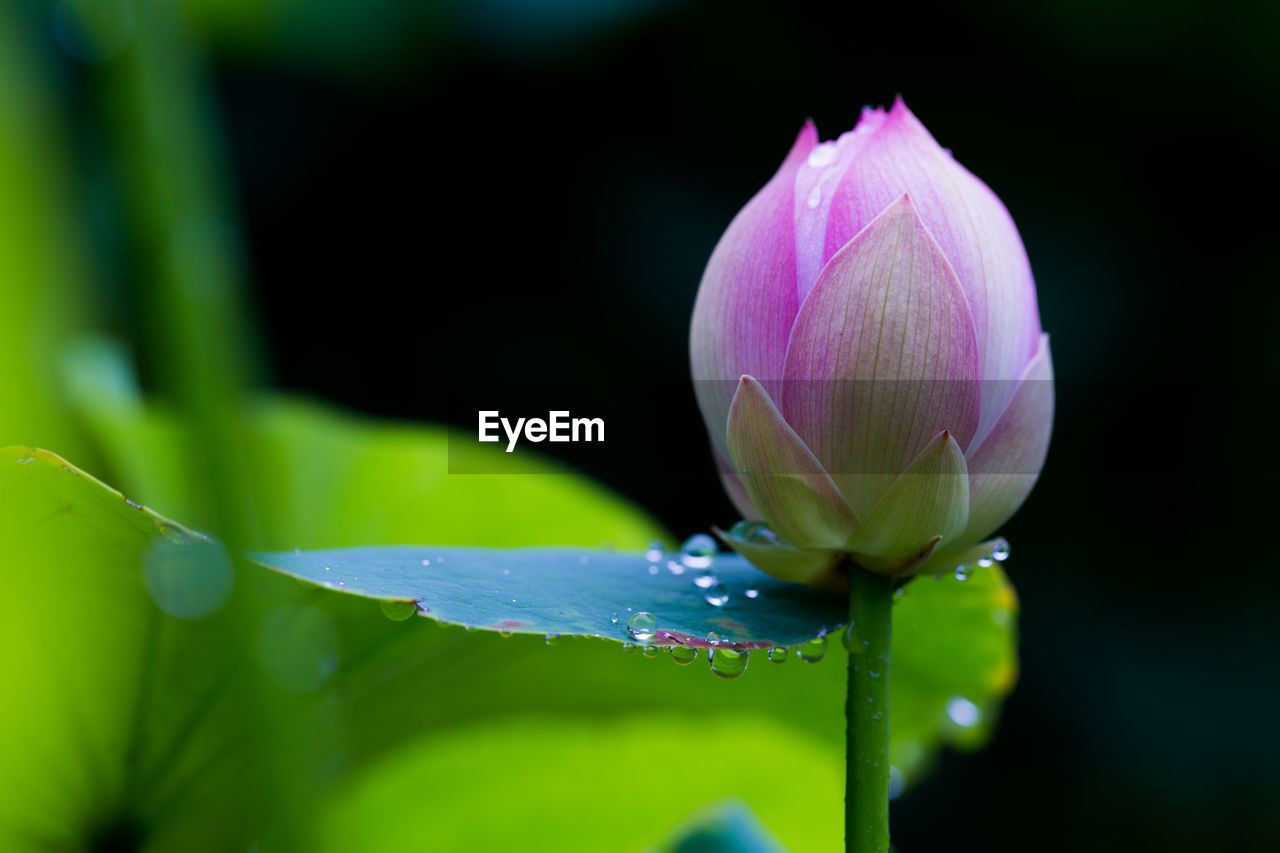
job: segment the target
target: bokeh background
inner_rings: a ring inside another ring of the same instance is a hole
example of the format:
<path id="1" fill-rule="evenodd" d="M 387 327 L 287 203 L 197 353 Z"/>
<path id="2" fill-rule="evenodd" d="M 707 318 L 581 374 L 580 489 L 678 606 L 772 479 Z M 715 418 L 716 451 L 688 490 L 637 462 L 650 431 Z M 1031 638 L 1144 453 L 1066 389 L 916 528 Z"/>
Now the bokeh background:
<path id="1" fill-rule="evenodd" d="M 147 271 L 154 264 L 121 215 L 152 191 L 120 164 L 169 155 L 144 122 L 130 124 L 122 80 L 139 73 L 163 110 L 192 110 L 204 160 L 173 163 L 171 173 L 216 187 L 211 241 L 241 289 L 237 353 L 248 381 L 399 421 L 449 421 L 451 387 L 518 376 L 535 398 L 539 382 L 612 396 L 653 422 L 652 443 L 576 462 L 681 535 L 736 520 L 712 470 L 687 375 L 687 324 L 703 265 L 724 226 L 773 172 L 805 117 L 828 139 L 852 126 L 863 104 L 888 104 L 899 92 L 938 140 L 1000 195 L 1016 219 L 1032 262 L 1059 380 L 1059 411 L 1043 480 L 1005 532 L 1014 545 L 1010 571 L 1022 603 L 1021 678 L 990 746 L 976 754 L 945 753 L 934 775 L 893 803 L 894 839 L 901 850 L 1275 849 L 1280 747 L 1275 732 L 1278 585 L 1269 541 L 1275 528 L 1276 296 L 1277 6 L 1244 2 L 976 2 L 924 8 L 659 0 L 186 0 L 158 64 L 130 66 L 138 24 L 106 18 L 92 37 L 70 5 L 20 0 L 0 14 L 3 72 L 25 88 L 0 127 L 42 126 L 53 143 L 12 175 L 53 173 L 60 198 L 28 196 L 3 225 L 29 246 L 41 215 L 74 234 L 75 253 L 50 243 L 29 281 L 4 283 L 17 294 L 68 280 L 70 313 L 88 313 L 136 354 L 144 388 L 164 387 L 168 370 Z M 164 62 L 195 79 L 200 103 L 165 101 Z M 58 421 L 4 439 L 62 448 Z M 54 367 L 35 358 L 17 372 L 37 378 Z M 12 313 L 4 328 L 42 316 L 30 307 Z"/>

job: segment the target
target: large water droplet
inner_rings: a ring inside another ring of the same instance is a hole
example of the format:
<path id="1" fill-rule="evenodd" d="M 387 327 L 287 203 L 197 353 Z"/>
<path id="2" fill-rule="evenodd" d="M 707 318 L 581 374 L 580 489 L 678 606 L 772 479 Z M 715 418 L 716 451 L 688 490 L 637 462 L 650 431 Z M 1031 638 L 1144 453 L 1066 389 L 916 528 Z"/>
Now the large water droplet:
<path id="1" fill-rule="evenodd" d="M 727 603 L 729 599 L 729 593 L 727 588 L 722 584 L 717 582 L 705 592 L 704 598 L 707 603 L 715 607 L 720 607 Z"/>
<path id="2" fill-rule="evenodd" d="M 190 544 L 179 544 L 168 538 L 156 537 L 143 553 L 143 577 L 146 588 L 155 604 L 168 615 L 185 620 L 196 620 L 208 616 L 222 607 L 231 594 L 234 578 L 232 565 L 223 547 L 213 541 L 202 539 L 192 540 Z"/>
<path id="3" fill-rule="evenodd" d="M 788 658 L 788 649 L 784 647 L 771 648 L 767 653 L 767 658 L 770 662 L 777 663 L 784 663 Z"/>
<path id="4" fill-rule="evenodd" d="M 392 621 L 404 621 L 410 618 L 418 612 L 417 602 L 413 600 L 381 600 L 380 605 L 383 614 Z"/>
<path id="5" fill-rule="evenodd" d="M 829 165 L 835 161 L 838 153 L 835 142 L 824 142 L 814 148 L 809 154 L 807 160 L 808 165 L 815 168 L 822 168 Z"/>
<path id="6" fill-rule="evenodd" d="M 981 712 L 977 705 L 963 696 L 956 696 L 947 701 L 946 712 L 948 716 L 956 725 L 967 728 L 977 725 L 980 720 Z"/>
<path id="7" fill-rule="evenodd" d="M 662 559 L 663 555 L 663 545 L 661 541 L 655 540 L 649 544 L 645 552 L 645 557 L 648 561 L 656 563 Z"/>
<path id="8" fill-rule="evenodd" d="M 336 670 L 339 663 L 339 642 L 337 630 L 328 614 L 317 608 L 304 605 L 285 605 L 274 610 L 264 619 L 258 634 L 258 657 L 264 671 L 275 684 L 289 691 L 302 693 L 317 690 Z"/>
<path id="9" fill-rule="evenodd" d="M 907 782 L 905 774 L 896 766 L 891 765 L 890 769 L 889 780 L 888 795 L 890 800 L 896 799 L 905 790 Z"/>
<path id="10" fill-rule="evenodd" d="M 805 643 L 798 646 L 796 650 L 799 657 L 803 660 L 809 663 L 816 663 L 822 660 L 826 653 L 828 641 L 825 635 L 815 638 Z"/>
<path id="11" fill-rule="evenodd" d="M 651 659 L 658 655 L 660 651 L 659 647 L 655 646 L 645 646 L 642 651 L 643 657 Z"/>
<path id="12" fill-rule="evenodd" d="M 997 562 L 1002 562 L 1008 559 L 1010 555 L 1010 546 L 1007 540 L 1002 537 L 996 540 L 991 553 L 991 557 Z"/>
<path id="13" fill-rule="evenodd" d="M 646 611 L 640 611 L 633 614 L 628 621 L 628 633 L 637 640 L 646 641 L 655 636 L 658 626 L 658 620 L 654 615 Z"/>
<path id="14" fill-rule="evenodd" d="M 681 548 L 681 561 L 687 568 L 700 569 L 707 568 L 712 565 L 717 549 L 715 540 L 707 534 L 696 534 L 686 539 Z"/>
<path id="15" fill-rule="evenodd" d="M 712 672 L 718 677 L 725 680 L 735 679 L 745 672 L 748 664 L 748 651 L 739 651 L 726 648 L 709 650 L 710 667 Z"/>
<path id="16" fill-rule="evenodd" d="M 766 523 L 759 521 L 738 521 L 729 531 L 730 535 L 748 543 L 768 546 L 781 544 L 777 535 Z"/>
<path id="17" fill-rule="evenodd" d="M 672 660 L 678 665 L 685 666 L 693 663 L 697 656 L 698 652 L 696 648 L 684 646 L 676 646 L 671 649 L 670 655 Z"/>

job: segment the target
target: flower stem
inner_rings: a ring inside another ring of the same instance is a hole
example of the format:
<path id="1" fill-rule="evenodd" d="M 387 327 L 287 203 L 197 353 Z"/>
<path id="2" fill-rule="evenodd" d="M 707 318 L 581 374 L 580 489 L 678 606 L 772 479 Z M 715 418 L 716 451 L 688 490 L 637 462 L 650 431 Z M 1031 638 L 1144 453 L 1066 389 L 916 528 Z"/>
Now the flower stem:
<path id="1" fill-rule="evenodd" d="M 849 577 L 850 593 L 850 615 L 849 656 L 846 710 L 846 853 L 885 853 L 889 848 L 889 693 L 892 604 L 895 583 L 893 579 L 851 565 Z"/>

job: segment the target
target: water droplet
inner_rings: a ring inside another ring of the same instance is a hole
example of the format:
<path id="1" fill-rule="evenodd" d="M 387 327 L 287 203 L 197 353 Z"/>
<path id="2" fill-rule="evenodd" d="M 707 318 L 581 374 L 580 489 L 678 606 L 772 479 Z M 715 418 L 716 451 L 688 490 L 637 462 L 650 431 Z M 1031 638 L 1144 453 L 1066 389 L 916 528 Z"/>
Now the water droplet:
<path id="1" fill-rule="evenodd" d="M 707 603 L 715 607 L 720 607 L 727 603 L 729 599 L 729 593 L 726 587 L 722 584 L 718 582 L 706 591 L 704 598 Z"/>
<path id="2" fill-rule="evenodd" d="M 784 647 L 776 647 L 771 649 L 767 653 L 767 658 L 770 662 L 777 663 L 784 663 L 788 657 L 788 649 Z"/>
<path id="3" fill-rule="evenodd" d="M 380 607 L 382 612 L 389 620 L 398 622 L 407 620 L 418 612 L 417 602 L 413 600 L 381 600 Z"/>
<path id="4" fill-rule="evenodd" d="M 996 540 L 991 553 L 991 558 L 997 562 L 1003 562 L 1009 558 L 1010 554 L 1010 549 L 1009 542 L 1002 537 Z"/>
<path id="5" fill-rule="evenodd" d="M 189 544 L 178 544 L 167 538 L 157 536 L 142 554 L 142 569 L 144 584 L 151 598 L 160 609 L 171 616 L 185 620 L 197 620 L 210 615 L 222 607 L 231 595 L 234 582 L 234 572 L 231 562 L 222 546 L 210 540 L 198 539 Z"/>
<path id="6" fill-rule="evenodd" d="M 954 576 L 957 581 L 967 581 L 972 575 L 974 566 L 967 564 L 963 564 L 955 568 Z"/>
<path id="7" fill-rule="evenodd" d="M 864 643 L 861 641 L 852 622 L 841 633 L 842 644 L 847 651 L 854 654 L 860 654 L 864 651 L 863 647 Z"/>
<path id="8" fill-rule="evenodd" d="M 426 566 L 430 566 L 432 562 L 428 559 L 424 559 L 421 561 L 421 565 Z M 504 574 L 507 573 L 507 570 L 504 570 Z"/>
<path id="9" fill-rule="evenodd" d="M 615 613 L 611 616 L 610 620 L 612 624 L 616 624 L 619 621 L 617 613 Z"/>
<path id="10" fill-rule="evenodd" d="M 501 571 L 504 576 L 509 576 L 510 572 L 510 570 L 505 568 Z"/>
<path id="11" fill-rule="evenodd" d="M 589 562 L 589 558 L 586 554 L 579 557 L 579 565 L 587 565 Z"/>
<path id="12" fill-rule="evenodd" d="M 658 646 L 644 646 L 642 651 L 643 657 L 652 659 L 657 656 L 660 650 Z"/>
<path id="13" fill-rule="evenodd" d="M 263 670 L 272 681 L 285 690 L 300 693 L 315 691 L 337 670 L 340 658 L 338 632 L 328 614 L 317 608 L 304 605 L 285 605 L 277 608 L 268 614 L 261 625 L 258 635 L 258 657 Z"/>
<path id="14" fill-rule="evenodd" d="M 21 465 L 26 465 L 31 463 L 35 461 L 35 457 L 30 456 L 19 458 L 14 460 L 14 464 Z"/>
<path id="15" fill-rule="evenodd" d="M 891 765 L 890 769 L 889 780 L 888 795 L 890 800 L 896 799 L 905 790 L 907 781 L 904 773 L 896 766 Z"/>
<path id="16" fill-rule="evenodd" d="M 658 626 L 658 620 L 654 615 L 646 611 L 638 611 L 628 619 L 628 633 L 637 640 L 646 641 L 655 636 Z"/>
<path id="17" fill-rule="evenodd" d="M 554 646 L 558 644 L 560 640 L 560 634 L 548 633 L 545 637 L 545 642 L 547 646 Z"/>
<path id="18" fill-rule="evenodd" d="M 657 575 L 660 568 L 656 565 L 650 565 L 648 568 L 648 573 L 651 575 Z"/>
<path id="19" fill-rule="evenodd" d="M 708 568 L 712 565 L 717 549 L 715 540 L 707 534 L 696 534 L 686 539 L 681 548 L 681 561 L 686 567 L 696 569 Z"/>
<path id="20" fill-rule="evenodd" d="M 712 645 L 719 644 L 722 640 L 721 636 L 716 631 L 711 631 L 705 637 L 706 641 Z"/>
<path id="21" fill-rule="evenodd" d="M 758 589 L 750 588 L 746 589 L 744 593 L 747 598 L 752 599 L 758 598 L 759 593 Z"/>
<path id="22" fill-rule="evenodd" d="M 981 712 L 978 706 L 963 696 L 956 696 L 947 701 L 946 712 L 948 716 L 956 725 L 967 728 L 977 725 L 981 716 Z"/>
<path id="23" fill-rule="evenodd" d="M 809 209 L 815 209 L 820 205 L 822 197 L 822 190 L 820 184 L 815 184 L 808 196 L 806 200 L 806 204 Z"/>
<path id="24" fill-rule="evenodd" d="M 709 572 L 704 572 L 696 576 L 693 581 L 696 586 L 702 589 L 709 589 L 719 583 L 718 578 L 713 574 Z"/>
<path id="25" fill-rule="evenodd" d="M 632 643 L 624 643 L 622 649 L 624 654 L 633 655 L 641 648 L 637 645 Z"/>
<path id="26" fill-rule="evenodd" d="M 509 639 L 512 635 L 512 633 L 508 631 L 499 631 L 498 633 L 501 638 L 505 639 Z"/>
<path id="27" fill-rule="evenodd" d="M 982 568 L 989 568 L 996 562 L 989 556 L 984 556 L 977 559 L 976 562 L 977 567 Z"/>
<path id="28" fill-rule="evenodd" d="M 873 670 L 869 670 L 868 673 L 871 678 L 875 679 L 880 677 L 880 673 Z"/>
<path id="29" fill-rule="evenodd" d="M 748 543 L 766 546 L 772 546 L 781 544 L 776 534 L 766 523 L 759 521 L 739 521 L 730 529 L 729 534 L 734 537 Z"/>
<path id="30" fill-rule="evenodd" d="M 645 552 L 645 558 L 649 561 L 655 563 L 660 561 L 663 556 L 663 542 L 655 540 L 649 544 Z"/>
<path id="31" fill-rule="evenodd" d="M 741 651 L 725 648 L 709 650 L 709 657 L 711 670 L 718 678 L 729 680 L 737 678 L 746 670 L 749 656 L 746 650 Z"/>
<path id="32" fill-rule="evenodd" d="M 672 575 L 680 575 L 684 573 L 685 569 L 683 564 L 674 560 L 672 560 L 667 562 L 667 568 Z"/>
<path id="33" fill-rule="evenodd" d="M 678 665 L 685 666 L 693 663 L 697 656 L 698 652 L 696 648 L 684 646 L 671 647 L 670 655 L 672 660 Z"/>
<path id="34" fill-rule="evenodd" d="M 838 153 L 835 142 L 825 142 L 814 148 L 809 154 L 807 159 L 808 165 L 814 168 L 822 168 L 829 165 L 835 161 Z"/>
<path id="35" fill-rule="evenodd" d="M 798 646 L 796 650 L 799 657 L 803 660 L 809 663 L 816 663 L 822 660 L 826 653 L 827 647 L 827 637 L 824 635 L 815 638 L 805 643 Z"/>

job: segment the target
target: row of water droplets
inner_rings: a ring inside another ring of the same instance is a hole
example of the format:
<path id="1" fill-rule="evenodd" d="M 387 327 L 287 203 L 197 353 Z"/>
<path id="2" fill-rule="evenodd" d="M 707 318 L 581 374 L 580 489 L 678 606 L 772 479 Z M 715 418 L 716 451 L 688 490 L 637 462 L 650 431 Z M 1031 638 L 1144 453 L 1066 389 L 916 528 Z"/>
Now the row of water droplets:
<path id="1" fill-rule="evenodd" d="M 978 558 L 972 563 L 967 563 L 957 566 L 954 571 L 954 578 L 959 581 L 967 581 L 972 575 L 976 568 L 988 568 L 997 563 L 1003 562 L 1010 557 L 1010 546 L 1008 541 L 1001 536 L 993 541 L 991 550 L 986 554 Z M 934 577 L 940 579 L 943 575 L 936 575 Z"/>
<path id="2" fill-rule="evenodd" d="M 645 644 L 658 633 L 658 618 L 649 612 L 640 611 L 628 619 L 628 633 L 641 643 L 626 643 L 623 647 L 624 653 L 633 654 L 640 652 L 645 658 L 653 658 L 665 651 L 675 663 L 682 666 L 691 664 L 697 659 L 700 648 L 687 646 L 658 646 Z M 711 671 L 719 678 L 727 680 L 736 678 L 746 671 L 750 653 L 750 649 L 738 649 L 719 645 L 726 642 L 715 631 L 707 633 L 708 657 Z M 793 650 L 797 657 L 808 663 L 816 663 L 822 660 L 827 651 L 827 637 L 822 635 L 788 649 L 785 645 L 766 650 L 766 658 L 773 663 L 785 663 Z"/>
<path id="3" fill-rule="evenodd" d="M 705 601 L 713 607 L 723 607 L 731 597 L 728 590 L 715 574 L 713 567 L 718 550 L 715 540 L 707 534 L 696 534 L 684 542 L 676 559 L 668 559 L 661 542 L 653 542 L 645 552 L 650 574 L 659 574 L 659 566 L 665 559 L 667 571 L 674 575 L 692 574 L 692 584 L 702 593 Z M 624 643 L 624 654 L 640 653 L 649 659 L 665 651 L 676 664 L 683 666 L 692 664 L 698 658 L 699 648 L 686 646 L 654 646 L 646 643 L 658 633 L 659 621 L 651 612 L 639 611 L 628 618 L 627 629 L 631 637 L 641 643 Z M 715 631 L 707 634 L 709 668 L 719 678 L 729 680 L 738 677 L 747 670 L 750 650 L 719 646 L 724 641 Z M 762 544 L 772 544 L 777 540 L 771 530 L 760 522 L 742 522 L 735 524 L 729 535 Z M 812 664 L 822 660 L 826 652 L 827 640 L 825 634 L 793 648 L 797 657 Z M 766 656 L 771 663 L 784 663 L 792 653 L 786 646 L 767 649 Z M 750 587 L 743 592 L 745 598 L 756 599 L 760 591 Z M 612 621 L 617 622 L 616 613 Z"/>
<path id="4" fill-rule="evenodd" d="M 660 574 L 664 562 L 666 571 L 673 575 L 679 576 L 689 572 L 692 582 L 707 603 L 714 607 L 723 607 L 729 600 L 730 596 L 727 588 L 714 573 L 713 566 L 718 549 L 715 540 L 707 534 L 696 534 L 685 541 L 677 555 L 670 557 L 664 551 L 661 542 L 652 542 L 644 553 L 649 563 L 648 572 L 652 575 Z M 745 592 L 746 598 L 758 597 L 758 590 L 748 588 Z"/>

